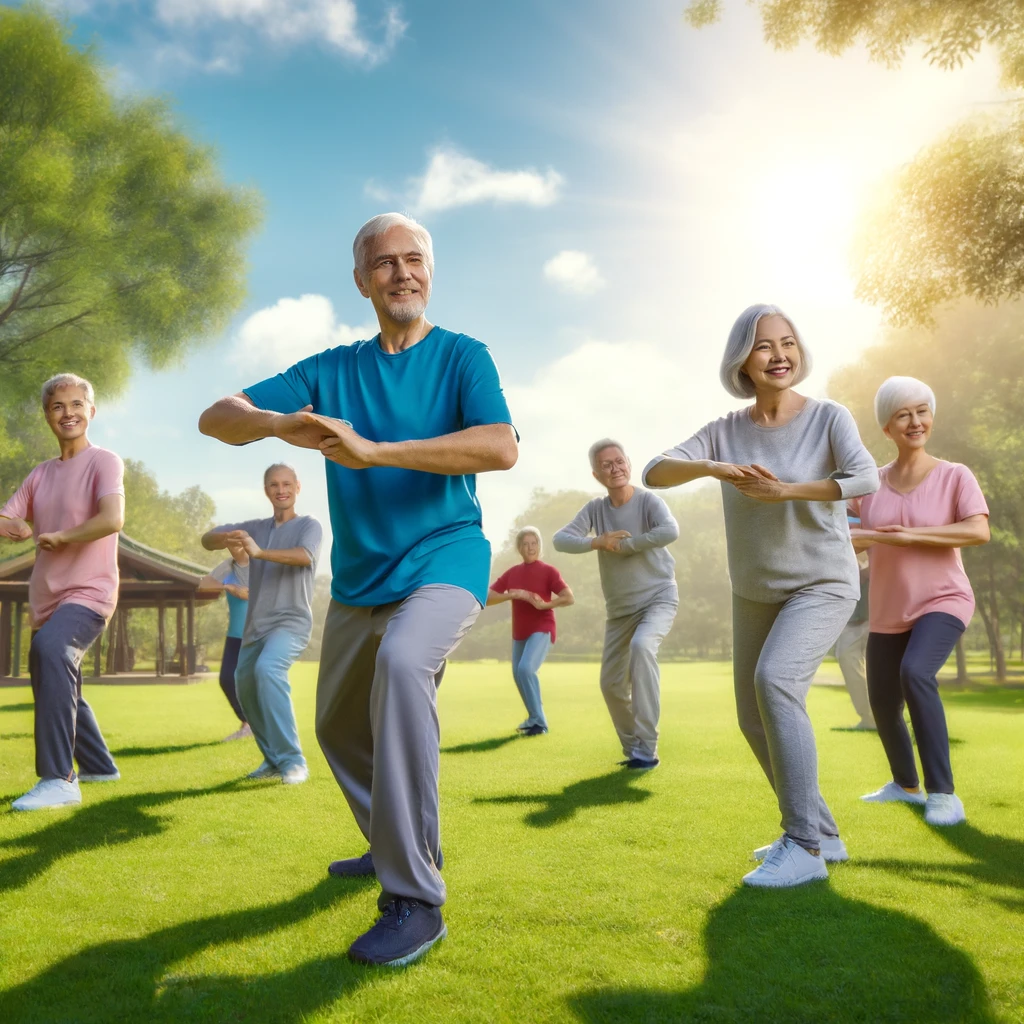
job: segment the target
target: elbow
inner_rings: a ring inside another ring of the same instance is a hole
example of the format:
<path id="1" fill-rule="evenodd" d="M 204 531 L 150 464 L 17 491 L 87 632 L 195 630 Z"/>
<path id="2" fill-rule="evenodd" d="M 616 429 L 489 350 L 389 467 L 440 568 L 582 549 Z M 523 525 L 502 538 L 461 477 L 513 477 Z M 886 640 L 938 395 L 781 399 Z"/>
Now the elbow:
<path id="1" fill-rule="evenodd" d="M 513 438 L 509 437 L 506 442 L 500 445 L 493 454 L 492 470 L 505 471 L 512 469 L 516 464 L 518 460 L 518 445 Z"/>
<path id="2" fill-rule="evenodd" d="M 200 433 L 206 436 L 216 437 L 214 426 L 216 418 L 215 412 L 216 404 L 203 411 L 198 420 L 198 428 Z"/>
<path id="3" fill-rule="evenodd" d="M 215 550 L 212 542 L 212 538 L 214 531 L 209 531 L 203 535 L 200 541 L 202 547 L 206 550 L 210 551 Z"/>

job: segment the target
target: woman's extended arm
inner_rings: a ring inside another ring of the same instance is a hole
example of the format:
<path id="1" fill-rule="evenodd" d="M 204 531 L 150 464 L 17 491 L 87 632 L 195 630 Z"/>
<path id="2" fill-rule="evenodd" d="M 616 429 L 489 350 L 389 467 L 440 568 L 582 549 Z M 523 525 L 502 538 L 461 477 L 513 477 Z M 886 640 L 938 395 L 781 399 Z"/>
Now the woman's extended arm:
<path id="1" fill-rule="evenodd" d="M 855 532 L 864 535 L 869 542 L 898 546 L 917 546 L 933 548 L 958 548 L 986 544 L 990 539 L 990 530 L 987 514 L 976 514 L 956 523 L 926 527 L 907 527 L 900 525 L 883 526 L 872 530 Z"/>

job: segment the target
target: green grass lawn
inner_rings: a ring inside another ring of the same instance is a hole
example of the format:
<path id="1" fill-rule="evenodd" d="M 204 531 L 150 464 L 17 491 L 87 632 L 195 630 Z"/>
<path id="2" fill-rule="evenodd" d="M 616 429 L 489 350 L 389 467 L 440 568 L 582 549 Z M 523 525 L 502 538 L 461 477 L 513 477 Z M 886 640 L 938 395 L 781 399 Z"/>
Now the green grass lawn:
<path id="1" fill-rule="evenodd" d="M 856 798 L 888 778 L 875 736 L 835 730 L 856 719 L 844 690 L 814 687 L 809 701 L 818 732 L 822 784 L 854 859 L 832 869 L 830 882 L 788 892 L 745 891 L 739 884 L 752 848 L 778 836 L 774 797 L 734 724 L 728 664 L 668 665 L 663 680 L 662 767 L 639 778 L 616 768 L 619 751 L 597 687 L 597 665 L 548 665 L 542 677 L 552 733 L 535 739 L 511 738 L 523 712 L 505 664 L 452 664 L 441 689 L 443 834 L 449 937 L 422 962 L 398 972 L 350 965 L 344 950 L 375 918 L 376 884 L 328 878 L 327 862 L 366 849 L 312 735 L 315 665 L 300 663 L 293 674 L 296 708 L 313 778 L 303 787 L 238 781 L 260 761 L 254 744 L 217 742 L 236 725 L 215 681 L 191 686 L 86 687 L 124 777 L 118 784 L 85 786 L 81 809 L 19 814 L 7 810 L 10 800 L 34 783 L 29 689 L 0 689 L 0 1022 L 344 1021 L 349 1022 L 640 1022 L 1024 1022 L 1024 691 L 950 693 L 947 700 L 958 785 L 970 823 L 946 830 L 929 829 L 914 808 L 864 805 Z"/>

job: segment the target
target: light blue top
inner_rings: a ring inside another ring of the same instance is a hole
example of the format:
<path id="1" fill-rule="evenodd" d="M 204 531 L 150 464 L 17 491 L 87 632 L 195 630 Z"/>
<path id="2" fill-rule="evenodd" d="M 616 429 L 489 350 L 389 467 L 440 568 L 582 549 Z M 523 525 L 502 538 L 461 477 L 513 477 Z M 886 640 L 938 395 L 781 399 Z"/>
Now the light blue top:
<path id="1" fill-rule="evenodd" d="M 484 536 L 474 475 L 445 475 L 388 467 L 351 470 L 325 461 L 332 532 L 332 597 L 342 604 L 371 607 L 402 600 L 418 588 L 432 584 L 447 584 L 464 588 L 485 604 L 490 567 L 490 547 Z M 311 404 L 315 413 L 349 421 L 357 433 L 372 441 L 392 442 L 437 437 L 474 426 L 512 422 L 495 365 L 487 347 L 473 338 L 435 327 L 420 342 L 397 354 L 384 353 L 376 338 L 330 349 L 295 364 L 283 373 L 244 390 L 258 408 L 289 414 Z"/>
<path id="2" fill-rule="evenodd" d="M 226 591 L 225 595 L 229 612 L 229 620 L 226 637 L 242 639 L 249 602 Z"/>

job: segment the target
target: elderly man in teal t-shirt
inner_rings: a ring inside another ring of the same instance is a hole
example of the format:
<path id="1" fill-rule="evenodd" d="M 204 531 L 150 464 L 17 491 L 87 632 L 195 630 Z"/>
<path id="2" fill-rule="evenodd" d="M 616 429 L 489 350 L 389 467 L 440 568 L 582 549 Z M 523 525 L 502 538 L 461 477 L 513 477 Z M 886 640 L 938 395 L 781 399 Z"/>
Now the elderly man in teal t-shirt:
<path id="1" fill-rule="evenodd" d="M 351 945 L 350 956 L 362 962 L 399 965 L 415 960 L 447 933 L 440 910 L 447 894 L 441 877 L 438 805 L 439 731 L 435 692 L 445 661 L 475 621 L 487 597 L 491 550 L 482 530 L 475 473 L 512 468 L 517 458 L 517 439 L 490 352 L 480 341 L 430 324 L 425 317 L 433 275 L 432 241 L 425 227 L 394 212 L 374 217 L 359 230 L 353 246 L 355 285 L 376 311 L 381 332 L 370 340 L 326 350 L 209 408 L 200 419 L 200 430 L 232 445 L 275 436 L 297 446 L 318 449 L 325 455 L 332 532 L 332 599 L 325 625 L 317 692 L 316 728 L 320 745 L 371 849 L 365 856 L 331 864 L 332 875 L 376 874 L 382 886 L 379 921 Z"/>

